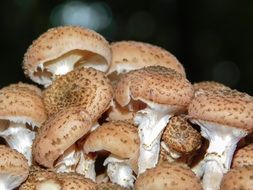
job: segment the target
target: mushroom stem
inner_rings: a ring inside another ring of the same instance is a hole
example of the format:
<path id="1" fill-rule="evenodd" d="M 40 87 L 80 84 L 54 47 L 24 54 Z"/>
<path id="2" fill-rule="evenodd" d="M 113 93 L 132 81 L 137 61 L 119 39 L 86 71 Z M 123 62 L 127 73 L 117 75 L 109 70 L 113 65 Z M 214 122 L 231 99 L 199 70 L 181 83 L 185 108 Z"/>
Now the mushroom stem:
<path id="1" fill-rule="evenodd" d="M 140 174 L 146 171 L 146 169 L 154 167 L 157 164 L 159 155 L 160 147 L 160 141 L 162 133 L 170 119 L 171 115 L 168 115 L 170 109 L 166 106 L 158 105 L 149 105 L 148 107 L 142 110 L 138 111 L 135 118 L 134 117 L 135 122 L 138 126 L 138 131 L 140 139 L 140 156 L 138 162 L 138 174 Z"/>
<path id="2" fill-rule="evenodd" d="M 107 165 L 107 173 L 109 177 L 111 182 L 118 184 L 126 188 L 133 188 L 133 186 L 135 179 L 133 172 L 131 168 L 127 163 L 126 165 L 127 160 L 122 159 L 114 157 L 115 156 L 110 156 L 104 161 L 104 165 Z"/>
<path id="3" fill-rule="evenodd" d="M 203 169 L 203 185 L 205 190 L 218 190 L 224 173 L 226 173 L 230 168 L 231 163 L 234 152 L 237 144 L 241 138 L 245 137 L 248 134 L 243 130 L 215 123 L 199 120 L 191 119 L 192 122 L 199 125 L 201 128 L 201 135 L 209 140 L 209 146 L 205 155 L 204 162 L 200 162 L 203 166 L 198 169 Z M 211 179 L 209 180 L 216 179 L 211 182 L 207 180 Z M 201 171 L 196 171 L 196 173 L 201 173 Z"/>
<path id="4" fill-rule="evenodd" d="M 90 180 L 96 181 L 95 163 L 95 159 L 91 158 L 83 152 L 80 155 L 80 159 L 76 169 L 76 172 L 83 175 L 87 178 L 92 179 Z"/>
<path id="5" fill-rule="evenodd" d="M 35 132 L 34 132 L 30 130 L 25 127 L 25 124 L 12 122 L 10 120 L 9 127 L 5 130 L 0 132 L 0 136 L 5 139 L 5 140 L 7 143 L 11 148 L 16 150 L 24 155 L 28 161 L 29 165 L 31 165 L 32 161 L 31 147 L 32 147 L 33 140 L 35 137 Z"/>
<path id="6" fill-rule="evenodd" d="M 21 182 L 18 176 L 14 176 L 10 175 L 6 174 L 8 175 L 0 175 L 0 189 L 3 190 L 11 190 L 19 186 L 22 182 L 22 180 Z"/>

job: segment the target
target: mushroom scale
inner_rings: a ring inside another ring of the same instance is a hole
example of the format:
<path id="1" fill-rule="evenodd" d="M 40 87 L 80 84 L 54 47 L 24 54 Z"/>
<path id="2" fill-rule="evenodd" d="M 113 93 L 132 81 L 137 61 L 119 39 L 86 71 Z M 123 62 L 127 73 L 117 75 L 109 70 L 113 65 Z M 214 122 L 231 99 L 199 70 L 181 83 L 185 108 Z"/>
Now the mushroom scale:
<path id="1" fill-rule="evenodd" d="M 136 124 L 138 125 L 139 134 L 141 143 L 140 148 L 139 169 L 139 173 L 144 172 L 146 168 L 151 168 L 155 166 L 158 161 L 158 158 L 160 146 L 160 140 L 163 129 L 165 128 L 171 116 L 184 112 L 187 108 L 187 106 L 193 97 L 194 92 L 191 84 L 184 76 L 171 69 L 160 66 L 151 66 L 141 69 L 135 70 L 125 74 L 117 84 L 115 92 L 115 100 L 123 107 L 127 107 L 132 110 L 131 100 L 140 101 L 146 104 L 146 108 L 138 111 L 134 119 Z"/>
<path id="2" fill-rule="evenodd" d="M 108 43 L 104 38 L 104 37 L 94 31 L 84 28 L 76 26 L 64 26 L 52 28 L 47 31 L 37 38 L 27 50 L 24 57 L 23 64 L 24 73 L 35 82 L 42 85 L 46 86 L 50 85 L 56 76 L 65 74 L 78 67 L 82 66 L 89 67 L 93 67 L 104 72 L 106 72 L 109 67 L 111 60 L 111 52 L 110 47 Z"/>
<path id="3" fill-rule="evenodd" d="M 66 109 L 73 106 L 77 106 L 81 107 L 89 113 L 92 118 L 92 121 L 96 122 L 99 117 L 108 109 L 110 104 L 113 97 L 113 90 L 110 82 L 108 78 L 100 71 L 96 70 L 92 68 L 81 68 L 70 72 L 60 77 L 50 86 L 44 91 L 44 95 L 43 99 L 48 115 L 51 116 L 61 110 Z"/>
<path id="4" fill-rule="evenodd" d="M 203 185 L 205 190 L 210 189 L 214 190 L 219 189 L 220 184 L 223 174 L 229 170 L 234 152 L 238 141 L 244 137 L 249 133 L 253 131 L 253 97 L 249 96 L 248 94 L 239 92 L 235 90 L 219 90 L 215 91 L 207 91 L 197 94 L 191 102 L 188 108 L 188 112 L 191 122 L 198 124 L 201 128 L 201 132 L 202 136 L 209 140 L 209 145 L 204 160 L 199 163 L 194 169 L 196 173 L 203 176 Z"/>
<path id="5" fill-rule="evenodd" d="M 17 187 L 23 182 L 25 181 L 28 176 L 29 172 L 29 166 L 26 158 L 21 154 L 15 150 L 11 149 L 6 146 L 2 145 L 0 145 L 0 189 L 3 190 L 11 190 Z"/>
<path id="6" fill-rule="evenodd" d="M 231 167 L 233 168 L 246 166 L 253 165 L 253 144 L 250 144 L 246 146 L 237 150 L 234 155 L 233 158 L 232 162 L 232 166 Z"/>

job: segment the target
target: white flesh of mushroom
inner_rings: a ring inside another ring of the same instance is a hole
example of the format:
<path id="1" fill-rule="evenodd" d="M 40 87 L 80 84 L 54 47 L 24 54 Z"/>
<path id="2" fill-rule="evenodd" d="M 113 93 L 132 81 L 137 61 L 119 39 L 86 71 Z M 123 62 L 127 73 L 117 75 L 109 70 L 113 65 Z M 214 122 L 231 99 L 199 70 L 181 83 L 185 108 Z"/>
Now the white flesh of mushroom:
<path id="1" fill-rule="evenodd" d="M 226 173 L 230 168 L 231 163 L 234 152 L 236 148 L 237 144 L 241 138 L 245 137 L 248 134 L 243 130 L 223 125 L 221 125 L 210 122 L 191 119 L 191 123 L 198 124 L 201 128 L 201 133 L 203 137 L 209 140 L 209 146 L 206 153 L 204 160 L 200 164 L 196 166 L 195 171 L 198 175 L 203 174 L 203 179 L 202 181 L 204 190 L 218 190 L 224 173 Z"/>
<path id="2" fill-rule="evenodd" d="M 51 179 L 44 181 L 43 181 L 37 184 L 36 186 L 36 190 L 60 190 L 62 189 L 60 184 L 57 183 L 53 180 L 49 180 Z"/>
<path id="3" fill-rule="evenodd" d="M 22 123 L 18 123 L 10 121 L 7 128 L 6 126 L 5 129 L 0 131 L 0 136 L 5 139 L 5 140 L 9 146 L 10 147 L 16 150 L 24 155 L 28 161 L 28 164 L 31 165 L 32 161 L 31 147 L 32 147 L 33 140 L 35 137 L 35 132 L 30 130 L 27 127 L 26 129 L 26 124 Z M 1 125 L 0 127 L 1 129 Z"/>
<path id="4" fill-rule="evenodd" d="M 166 151 L 167 155 L 167 159 L 169 162 L 173 162 L 181 156 L 182 154 L 173 150 L 168 147 L 170 146 L 167 146 L 165 142 L 161 141 L 161 148 L 162 148 Z"/>
<path id="5" fill-rule="evenodd" d="M 11 190 L 19 186 L 24 180 L 22 180 L 17 174 L 16 176 L 9 174 L 5 173 L 7 174 L 0 174 L 0 190 Z"/>
<path id="6" fill-rule="evenodd" d="M 127 161 L 126 159 L 122 159 L 115 157 L 112 155 L 111 155 L 104 161 L 104 165 L 107 165 L 107 173 L 109 177 L 111 182 L 118 184 L 126 188 L 133 188 L 133 184 L 135 180 L 135 178 L 133 174 L 133 172 L 130 166 L 126 163 Z"/>

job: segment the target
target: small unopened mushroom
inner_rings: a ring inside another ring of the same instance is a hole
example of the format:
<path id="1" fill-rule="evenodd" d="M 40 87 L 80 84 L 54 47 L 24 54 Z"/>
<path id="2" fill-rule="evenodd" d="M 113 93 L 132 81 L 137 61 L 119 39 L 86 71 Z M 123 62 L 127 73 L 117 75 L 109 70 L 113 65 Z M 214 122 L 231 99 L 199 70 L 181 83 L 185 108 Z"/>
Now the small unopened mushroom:
<path id="1" fill-rule="evenodd" d="M 223 178 L 221 183 L 220 190 L 253 190 L 253 166 L 246 166 L 244 167 L 240 167 L 232 169 L 225 174 Z"/>
<path id="2" fill-rule="evenodd" d="M 248 94 L 239 92 L 235 90 L 218 90 L 216 91 L 206 91 L 203 93 L 195 94 L 194 98 L 191 102 L 188 108 L 188 112 L 191 122 L 198 124 L 201 128 L 201 133 L 203 137 L 209 140 L 209 145 L 204 160 L 199 163 L 194 169 L 197 174 L 201 176 L 203 175 L 203 186 L 205 190 L 218 190 L 224 173 L 225 173 L 229 170 L 234 152 L 238 141 L 244 137 L 249 133 L 253 131 L 253 97 L 249 96 Z"/>
<path id="3" fill-rule="evenodd" d="M 91 118 L 88 113 L 79 107 L 72 107 L 65 110 L 62 110 L 47 120 L 38 131 L 33 146 L 33 155 L 36 162 L 46 167 L 51 169 L 55 168 L 59 172 L 75 172 L 80 173 L 91 179 L 95 180 L 95 169 L 89 166 L 94 164 L 89 164 L 89 159 L 86 160 L 86 155 L 83 155 L 83 152 L 75 143 L 91 130 L 92 124 Z M 82 166 L 87 166 L 85 168 Z"/>
<path id="4" fill-rule="evenodd" d="M 253 144 L 250 144 L 246 146 L 237 150 L 234 155 L 233 158 L 232 162 L 232 166 L 231 167 L 233 168 L 246 166 L 253 165 Z"/>
<path id="5" fill-rule="evenodd" d="M 173 161 L 184 155 L 186 155 L 192 153 L 198 149 L 201 145 L 201 136 L 199 132 L 193 128 L 184 116 L 175 116 L 170 119 L 170 121 L 167 125 L 162 135 L 161 141 L 161 148 L 168 154 L 163 154 L 165 160 L 172 162 Z"/>
<path id="6" fill-rule="evenodd" d="M 29 166 L 26 158 L 20 153 L 15 150 L 9 148 L 9 147 L 2 145 L 0 145 L 0 189 L 3 190 L 11 190 L 17 187 L 23 182 L 25 181 L 28 176 L 29 172 Z"/>
<path id="7" fill-rule="evenodd" d="M 0 137 L 4 138 L 8 145 L 12 148 L 25 155 L 30 165 L 32 162 L 31 148 L 32 144 L 35 134 L 36 127 L 40 127 L 47 117 L 44 105 L 42 99 L 41 94 L 41 90 L 35 86 L 23 83 L 18 83 L 2 88 L 0 91 Z"/>
<path id="8" fill-rule="evenodd" d="M 192 86 L 184 76 L 171 69 L 160 66 L 152 66 L 141 69 L 132 71 L 125 74 L 117 84 L 115 94 L 116 101 L 123 107 L 128 107 L 129 110 L 133 109 L 134 102 L 141 102 L 145 104 L 144 109 L 138 110 L 134 119 L 136 124 L 137 124 L 140 138 L 140 155 L 138 163 L 139 170 L 138 173 L 142 173 L 148 168 L 154 167 L 158 161 L 160 146 L 160 139 L 163 131 L 169 121 L 170 117 L 176 114 L 184 112 L 187 108 L 187 106 L 192 98 L 194 92 Z"/>
<path id="9" fill-rule="evenodd" d="M 133 170 L 130 164 L 130 160 L 134 158 L 139 149 L 139 139 L 138 135 L 137 128 L 131 124 L 123 121 L 115 121 L 111 122 L 105 123 L 103 125 L 92 132 L 87 138 L 84 144 L 83 150 L 87 153 L 105 150 L 112 154 L 105 160 L 104 165 L 107 165 L 107 173 L 112 183 L 116 183 L 124 187 L 130 188 L 134 186 L 133 185 L 135 178 L 133 175 Z"/>
<path id="10" fill-rule="evenodd" d="M 94 31 L 84 28 L 76 26 L 63 26 L 49 29 L 48 31 L 44 33 L 32 43 L 25 54 L 23 62 L 23 67 L 25 74 L 35 82 L 42 85 L 46 86 L 50 85 L 57 76 L 65 74 L 78 67 L 92 67 L 101 71 L 106 72 L 109 67 L 111 60 L 111 52 L 110 47 L 107 41 L 100 35 Z"/>
<path id="11" fill-rule="evenodd" d="M 191 170 L 190 168 L 185 165 L 177 163 L 164 163 L 162 164 L 157 166 L 153 168 L 146 170 L 144 173 L 140 174 L 136 180 L 135 187 L 136 190 L 185 190 L 187 189 L 192 190 L 202 190 L 202 187 L 200 181 L 197 177 Z"/>

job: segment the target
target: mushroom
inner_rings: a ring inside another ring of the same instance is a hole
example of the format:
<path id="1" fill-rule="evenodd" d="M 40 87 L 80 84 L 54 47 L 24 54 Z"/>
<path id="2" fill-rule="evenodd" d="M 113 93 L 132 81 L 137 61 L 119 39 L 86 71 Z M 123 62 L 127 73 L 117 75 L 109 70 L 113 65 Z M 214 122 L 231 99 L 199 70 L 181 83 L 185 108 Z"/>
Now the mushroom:
<path id="1" fill-rule="evenodd" d="M 237 150 L 234 155 L 233 158 L 232 162 L 232 166 L 231 167 L 233 168 L 246 166 L 253 165 L 253 144 L 250 144 L 246 146 Z"/>
<path id="2" fill-rule="evenodd" d="M 20 153 L 4 145 L 0 145 L 0 189 L 3 190 L 11 190 L 19 186 L 21 183 L 25 181 L 28 176 L 29 172 L 29 166 L 26 158 Z"/>
<path id="3" fill-rule="evenodd" d="M 206 91 L 215 90 L 229 90 L 230 88 L 221 83 L 213 81 L 203 81 L 195 83 L 193 85 L 194 90 L 197 91 L 202 90 Z"/>
<path id="4" fill-rule="evenodd" d="M 138 101 L 145 104 L 146 108 L 139 110 L 134 118 L 135 122 L 138 126 L 138 131 L 140 139 L 140 155 L 138 163 L 138 173 L 142 173 L 148 168 L 152 168 L 157 164 L 160 147 L 160 139 L 163 131 L 169 121 L 170 117 L 176 114 L 184 112 L 193 96 L 193 90 L 192 86 L 184 76 L 171 69 L 160 66 L 150 66 L 142 69 L 131 71 L 123 76 L 116 86 L 115 95 L 115 99 L 122 107 L 126 106 L 129 110 L 133 109 L 133 104 Z"/>
<path id="5" fill-rule="evenodd" d="M 91 152 L 102 151 L 102 150 L 107 151 L 112 154 L 105 160 L 104 165 L 107 165 L 107 173 L 112 183 L 116 183 L 124 187 L 129 188 L 133 187 L 133 183 L 135 179 L 132 173 L 131 161 L 130 160 L 135 158 L 136 153 L 138 152 L 139 146 L 139 141 L 137 129 L 134 125 L 123 121 L 114 121 L 105 123 L 100 127 L 93 131 L 87 138 L 84 144 L 83 148 L 85 153 L 87 154 Z"/>
<path id="6" fill-rule="evenodd" d="M 96 190 L 127 190 L 127 188 L 125 188 L 119 185 L 112 183 L 101 183 L 97 185 Z"/>
<path id="7" fill-rule="evenodd" d="M 78 147 L 76 142 L 80 139 L 91 130 L 92 124 L 91 118 L 88 113 L 84 111 L 81 107 L 71 107 L 65 110 L 62 110 L 47 120 L 38 131 L 34 141 L 33 148 L 33 154 L 35 161 L 41 165 L 45 166 L 47 168 L 54 169 L 58 172 L 75 172 L 80 173 L 91 179 L 95 180 L 95 170 L 93 166 L 95 164 L 90 164 L 90 159 L 83 154 L 82 150 Z"/>
<path id="8" fill-rule="evenodd" d="M 46 113 L 41 96 L 41 90 L 33 85 L 22 83 L 18 83 L 2 88 L 0 91 L 0 137 L 4 138 L 7 144 L 12 148 L 25 155 L 28 160 L 30 166 L 32 162 L 31 148 L 32 144 L 35 134 L 36 127 L 40 127 L 47 117 Z"/>
<path id="9" fill-rule="evenodd" d="M 188 112 L 191 122 L 197 124 L 201 127 L 201 133 L 203 137 L 209 140 L 209 146 L 204 158 L 194 169 L 199 176 L 203 176 L 203 186 L 205 190 L 218 190 L 222 179 L 223 174 L 229 170 L 234 152 L 237 144 L 239 140 L 246 136 L 249 132 L 253 131 L 253 97 L 235 90 L 218 90 L 216 91 L 207 91 L 196 94 L 194 98 L 189 105 Z"/>
<path id="10" fill-rule="evenodd" d="M 253 190 L 253 166 L 246 166 L 244 167 L 240 167 L 232 169 L 225 174 L 223 178 L 221 183 L 220 190 Z"/>
<path id="11" fill-rule="evenodd" d="M 76 26 L 63 26 L 61 27 L 51 28 L 36 39 L 30 46 L 25 54 L 23 62 L 23 66 L 24 72 L 30 79 L 39 84 L 46 86 L 50 85 L 57 76 L 65 74 L 78 67 L 92 67 L 101 71 L 106 72 L 108 68 L 111 61 L 111 52 L 110 47 L 107 41 L 100 35 L 94 31 L 84 28 Z"/>
<path id="12" fill-rule="evenodd" d="M 161 150 L 164 150 L 163 154 L 161 159 L 171 162 L 172 162 L 178 159 L 179 157 L 186 156 L 192 153 L 198 149 L 201 145 L 201 136 L 199 132 L 193 128 L 187 120 L 187 118 L 181 115 L 182 116 L 175 116 L 170 119 L 170 121 L 167 125 L 162 135 L 161 142 Z"/>
<path id="13" fill-rule="evenodd" d="M 184 190 L 188 189 L 193 190 L 202 190 L 202 187 L 200 181 L 191 170 L 190 168 L 185 165 L 177 163 L 164 163 L 162 164 L 157 166 L 153 168 L 146 170 L 144 173 L 140 174 L 136 180 L 135 185 L 135 190 Z"/>

